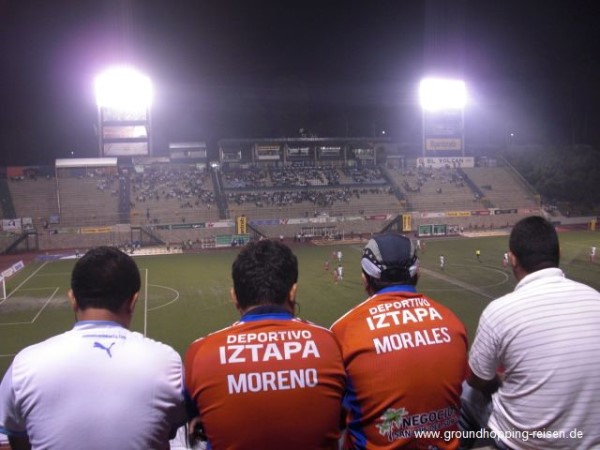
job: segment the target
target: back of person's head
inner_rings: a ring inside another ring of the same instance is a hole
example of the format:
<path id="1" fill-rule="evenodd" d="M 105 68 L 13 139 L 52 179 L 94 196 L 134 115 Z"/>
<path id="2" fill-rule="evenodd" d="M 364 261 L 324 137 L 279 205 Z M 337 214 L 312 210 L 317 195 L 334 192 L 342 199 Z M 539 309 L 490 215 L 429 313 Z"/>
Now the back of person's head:
<path id="1" fill-rule="evenodd" d="M 79 308 L 83 310 L 87 308 L 97 308 L 109 310 L 115 313 L 141 289 L 141 280 L 139 270 L 133 258 L 118 249 L 113 247 L 101 246 L 90 250 L 76 262 L 71 278 L 71 288 Z"/>
<path id="2" fill-rule="evenodd" d="M 560 253 L 558 235 L 553 225 L 541 216 L 531 216 L 521 220 L 514 226 L 509 239 L 509 248 L 511 252 L 517 259 L 520 266 L 525 272 L 530 273 L 543 269 L 559 266 L 559 259 Z"/>
<path id="3" fill-rule="evenodd" d="M 249 243 L 238 255 L 232 266 L 232 274 L 234 290 L 240 307 L 245 309 L 251 306 L 272 304 L 283 305 L 288 298 L 291 289 L 298 279 L 298 265 L 296 257 L 286 245 L 274 240 L 266 240 Z"/>
<path id="4" fill-rule="evenodd" d="M 418 278 L 418 259 L 415 248 L 409 237 L 396 233 L 387 233 L 376 236 L 369 240 L 363 251 L 363 255 L 361 259 L 361 267 L 370 289 L 375 292 L 392 285 L 416 285 Z"/>

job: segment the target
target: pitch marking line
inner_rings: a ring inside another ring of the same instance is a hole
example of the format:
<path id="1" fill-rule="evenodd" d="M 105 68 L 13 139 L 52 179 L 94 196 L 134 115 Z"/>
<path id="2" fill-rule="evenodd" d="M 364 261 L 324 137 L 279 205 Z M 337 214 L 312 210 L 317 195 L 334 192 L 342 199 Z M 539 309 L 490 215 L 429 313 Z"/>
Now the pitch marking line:
<path id="1" fill-rule="evenodd" d="M 428 275 L 459 287 L 477 294 L 482 296 L 488 299 L 493 299 L 497 296 L 490 295 L 483 290 L 467 283 L 462 282 L 458 280 L 436 272 L 432 270 L 421 267 L 420 266 L 419 270 Z"/>
<path id="2" fill-rule="evenodd" d="M 165 289 L 174 292 L 174 298 L 163 304 L 150 308 L 148 308 L 148 312 L 155 311 L 162 308 L 166 307 L 178 301 L 180 297 L 180 294 L 178 290 L 166 286 L 160 285 L 148 284 L 149 288 L 150 286 Z"/>
<path id="3" fill-rule="evenodd" d="M 6 298 L 0 301 L 0 305 L 10 298 L 14 293 L 18 290 L 27 282 L 41 270 L 48 263 L 46 260 L 40 267 L 31 274 L 9 293 Z"/>
<path id="4" fill-rule="evenodd" d="M 47 300 L 31 322 L 31 323 L 35 323 L 35 322 L 40 315 L 46 307 L 53 299 L 59 290 L 58 286 L 54 291 L 53 293 Z"/>
<path id="5" fill-rule="evenodd" d="M 60 288 L 56 287 L 54 291 L 50 297 L 46 300 L 44 304 L 39 310 L 32 320 L 31 321 L 15 322 L 4 323 L 0 323 L 0 326 L 24 325 L 29 325 L 34 324 L 40 315 L 47 306 L 54 298 Z"/>
<path id="6" fill-rule="evenodd" d="M 178 290 L 169 286 L 159 285 L 149 283 L 149 272 L 148 268 L 140 268 L 140 272 L 144 274 L 144 296 L 145 304 L 147 305 L 149 298 L 149 287 L 153 287 L 165 289 L 174 292 L 173 298 L 169 300 L 165 303 L 157 306 L 151 307 L 146 306 L 146 311 L 148 312 L 155 311 L 170 305 L 176 302 L 180 299 L 180 294 Z"/>

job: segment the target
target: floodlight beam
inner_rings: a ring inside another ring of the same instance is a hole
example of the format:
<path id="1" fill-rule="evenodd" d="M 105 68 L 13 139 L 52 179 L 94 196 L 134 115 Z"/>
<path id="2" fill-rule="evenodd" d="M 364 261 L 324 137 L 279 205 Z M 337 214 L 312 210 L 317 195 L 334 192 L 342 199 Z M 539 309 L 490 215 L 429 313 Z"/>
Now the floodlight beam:
<path id="1" fill-rule="evenodd" d="M 421 81 L 419 88 L 419 94 L 421 106 L 424 110 L 434 111 L 445 110 L 463 110 L 467 100 L 467 93 L 465 83 L 461 80 L 457 80 L 433 78 L 426 78 Z"/>
<path id="2" fill-rule="evenodd" d="M 108 70 L 96 77 L 95 82 L 96 101 L 99 108 L 132 109 L 145 109 L 150 108 L 152 101 L 152 83 L 148 77 L 131 68 L 125 67 L 115 67 Z"/>

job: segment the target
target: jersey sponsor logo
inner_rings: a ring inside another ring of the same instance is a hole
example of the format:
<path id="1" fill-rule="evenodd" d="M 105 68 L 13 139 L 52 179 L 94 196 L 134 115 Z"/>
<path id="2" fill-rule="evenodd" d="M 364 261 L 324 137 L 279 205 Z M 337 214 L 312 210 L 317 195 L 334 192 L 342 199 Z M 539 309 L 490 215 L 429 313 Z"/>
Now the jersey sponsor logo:
<path id="1" fill-rule="evenodd" d="M 228 394 L 240 394 L 271 391 L 310 388 L 315 388 L 318 384 L 318 374 L 316 368 L 305 368 L 307 369 L 271 371 L 231 374 L 227 374 Z"/>
<path id="2" fill-rule="evenodd" d="M 422 431 L 429 431 L 442 430 L 454 426 L 458 423 L 458 413 L 456 408 L 448 407 L 436 410 L 412 414 L 405 408 L 389 408 L 380 416 L 379 421 L 376 425 L 378 432 L 390 442 L 398 439 L 415 438 L 415 432 Z"/>
<path id="3" fill-rule="evenodd" d="M 289 360 L 295 358 L 305 359 L 310 357 L 315 358 L 320 358 L 320 354 L 316 344 L 313 340 L 308 340 L 304 341 L 290 341 L 248 344 L 243 345 L 237 344 L 228 345 L 219 347 L 219 358 L 221 364 L 231 364 L 251 362 L 265 362 L 275 360 Z"/>
<path id="4" fill-rule="evenodd" d="M 115 345 L 115 342 L 113 342 L 107 347 L 105 347 L 102 343 L 98 342 L 94 342 L 93 348 L 98 348 L 106 351 L 109 357 L 112 358 L 111 348 Z"/>

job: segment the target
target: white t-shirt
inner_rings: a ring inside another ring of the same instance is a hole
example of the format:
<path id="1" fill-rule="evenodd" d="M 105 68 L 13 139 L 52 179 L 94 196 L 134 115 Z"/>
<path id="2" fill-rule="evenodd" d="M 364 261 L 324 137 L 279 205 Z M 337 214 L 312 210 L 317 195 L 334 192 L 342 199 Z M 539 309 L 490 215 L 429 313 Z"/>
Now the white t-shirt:
<path id="1" fill-rule="evenodd" d="M 77 322 L 73 329 L 26 348 L 18 353 L 0 385 L 0 431 L 9 434 L 27 434 L 34 449 L 138 449 L 142 450 L 165 448 L 171 431 L 186 422 L 186 415 L 183 397 L 182 364 L 180 356 L 171 347 L 128 330 L 113 322 L 87 322 Z"/>
<path id="2" fill-rule="evenodd" d="M 492 430 L 502 433 L 516 430 L 539 433 L 527 435 L 525 439 L 516 436 L 501 439 L 514 449 L 600 448 L 600 332 L 600 293 L 585 285 L 566 278 L 559 268 L 549 268 L 529 274 L 520 281 L 513 292 L 492 302 L 482 313 L 474 342 L 471 349 L 469 363 L 474 374 L 485 380 L 493 379 L 499 366 L 504 368 L 505 378 L 500 388 L 492 397 L 492 411 L 488 425 Z"/>

